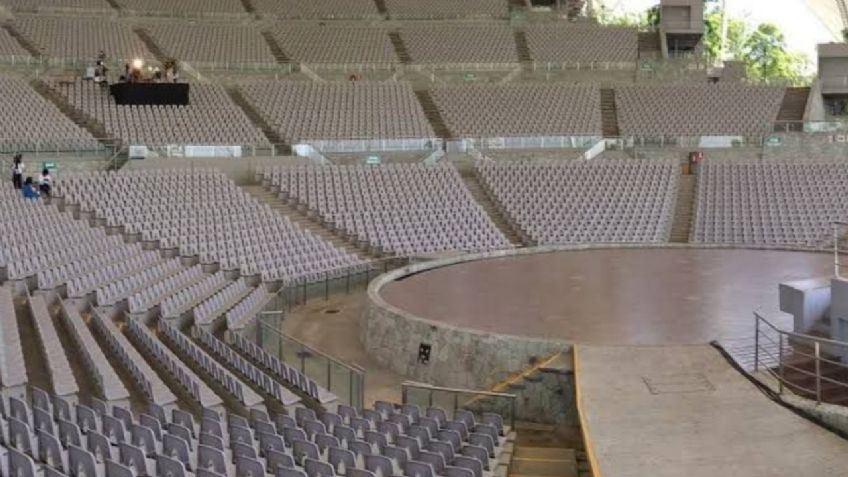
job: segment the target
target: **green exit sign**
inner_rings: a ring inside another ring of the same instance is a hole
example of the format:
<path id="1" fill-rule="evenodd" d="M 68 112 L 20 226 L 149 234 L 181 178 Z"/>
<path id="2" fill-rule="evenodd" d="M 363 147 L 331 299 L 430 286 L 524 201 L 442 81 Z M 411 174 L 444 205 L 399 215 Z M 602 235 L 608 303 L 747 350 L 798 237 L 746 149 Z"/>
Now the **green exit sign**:
<path id="1" fill-rule="evenodd" d="M 46 169 L 51 172 L 58 170 L 58 164 L 54 161 L 46 161 L 42 162 L 42 169 Z"/>

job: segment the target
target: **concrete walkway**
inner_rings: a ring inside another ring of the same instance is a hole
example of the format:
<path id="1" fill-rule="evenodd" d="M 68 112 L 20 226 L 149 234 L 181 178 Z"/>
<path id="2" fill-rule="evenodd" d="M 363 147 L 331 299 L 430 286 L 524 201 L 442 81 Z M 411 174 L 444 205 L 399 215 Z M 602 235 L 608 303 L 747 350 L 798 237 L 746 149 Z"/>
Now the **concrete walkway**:
<path id="1" fill-rule="evenodd" d="M 708 345 L 651 347 L 579 346 L 575 352 L 578 394 L 587 449 L 596 464 L 594 477 L 713 477 L 848 476 L 848 442 L 772 402 L 727 363 L 723 356 Z"/>

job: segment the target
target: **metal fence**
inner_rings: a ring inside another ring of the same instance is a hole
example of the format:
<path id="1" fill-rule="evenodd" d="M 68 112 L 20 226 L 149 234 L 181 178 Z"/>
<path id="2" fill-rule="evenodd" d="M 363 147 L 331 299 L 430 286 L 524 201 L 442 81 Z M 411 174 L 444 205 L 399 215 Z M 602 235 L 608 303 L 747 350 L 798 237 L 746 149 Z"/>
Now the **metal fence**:
<path id="1" fill-rule="evenodd" d="M 787 388 L 798 395 L 815 400 L 817 403 L 826 402 L 848 391 L 848 366 L 843 361 L 848 355 L 848 343 L 824 338 L 781 330 L 755 311 L 754 370 L 766 372 L 776 380 L 779 394 Z"/>
<path id="2" fill-rule="evenodd" d="M 516 406 L 517 396 L 512 394 L 456 388 L 443 387 L 420 383 L 408 381 L 402 383 L 402 404 L 413 404 L 423 407 L 437 407 L 454 412 L 459 409 L 466 409 L 479 415 L 490 412 L 499 414 L 514 429 L 516 417 Z"/>
<path id="3" fill-rule="evenodd" d="M 366 371 L 354 363 L 349 363 L 326 352 L 306 344 L 282 331 L 286 316 L 294 306 L 306 304 L 311 299 L 329 299 L 331 292 L 341 292 L 348 293 L 357 287 L 366 286 L 372 278 L 391 269 L 408 263 L 408 259 L 395 257 L 370 261 L 364 266 L 352 267 L 338 271 L 328 272 L 308 280 L 300 280 L 280 287 L 266 305 L 256 321 L 255 327 L 249 327 L 241 331 L 246 336 L 254 336 L 257 344 L 265 350 L 288 364 L 297 368 L 305 375 L 336 395 L 341 401 L 360 409 L 365 405 Z"/>

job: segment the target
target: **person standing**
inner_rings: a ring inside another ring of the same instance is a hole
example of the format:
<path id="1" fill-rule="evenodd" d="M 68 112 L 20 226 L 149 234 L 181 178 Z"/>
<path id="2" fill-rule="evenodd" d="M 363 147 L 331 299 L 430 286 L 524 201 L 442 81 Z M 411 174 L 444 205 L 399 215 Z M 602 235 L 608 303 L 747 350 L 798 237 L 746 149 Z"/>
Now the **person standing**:
<path id="1" fill-rule="evenodd" d="M 22 180 L 23 172 L 25 167 L 22 162 L 22 158 L 21 154 L 15 154 L 12 169 L 12 181 L 15 188 L 19 190 L 22 188 Z"/>

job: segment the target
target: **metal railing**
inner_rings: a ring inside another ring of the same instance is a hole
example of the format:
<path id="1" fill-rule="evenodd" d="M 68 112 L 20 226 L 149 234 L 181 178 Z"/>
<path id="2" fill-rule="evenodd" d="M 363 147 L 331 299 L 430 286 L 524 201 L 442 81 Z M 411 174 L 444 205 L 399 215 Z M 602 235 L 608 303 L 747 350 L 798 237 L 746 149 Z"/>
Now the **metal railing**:
<path id="1" fill-rule="evenodd" d="M 781 330 L 755 311 L 754 364 L 754 372 L 763 370 L 777 381 L 778 392 L 782 394 L 786 388 L 801 396 L 813 399 L 818 403 L 828 400 L 822 394 L 826 389 L 836 389 L 848 393 L 848 365 L 842 362 L 843 357 L 848 357 L 848 342 L 844 342 Z"/>
<path id="2" fill-rule="evenodd" d="M 402 385 L 402 404 L 415 404 L 422 407 L 439 407 L 446 410 L 450 409 L 454 412 L 460 409 L 465 409 L 480 414 L 487 412 L 498 413 L 513 429 L 515 425 L 517 396 L 513 394 L 456 388 L 443 387 L 409 381 L 404 381 Z"/>
<path id="3" fill-rule="evenodd" d="M 324 388 L 334 394 L 345 403 L 358 409 L 362 409 L 365 404 L 364 392 L 366 375 L 365 370 L 354 363 L 347 363 L 302 342 L 280 331 L 282 317 L 270 312 L 262 312 L 257 322 L 257 343 L 266 351 L 276 356 L 288 365 L 295 368 Z"/>
<path id="4" fill-rule="evenodd" d="M 834 274 L 837 278 L 844 279 L 846 278 L 841 272 L 843 268 L 848 267 L 842 263 L 841 256 L 844 252 L 848 252 L 848 222 L 836 221 L 832 223 L 832 240 L 834 267 Z"/>
<path id="5" fill-rule="evenodd" d="M 390 257 L 367 262 L 364 266 L 356 266 L 341 270 L 323 273 L 323 277 L 313 277 L 309 280 L 304 279 L 282 286 L 269 301 L 257 318 L 255 328 L 248 327 L 244 332 L 246 336 L 255 336 L 257 345 L 288 364 L 297 368 L 304 374 L 348 404 L 359 409 L 366 405 L 365 398 L 366 371 L 355 363 L 350 363 L 307 344 L 283 332 L 283 323 L 293 306 L 306 304 L 310 299 L 322 298 L 329 301 L 331 291 L 349 293 L 354 287 L 368 284 L 372 278 L 392 268 L 406 263 L 406 258 Z"/>

